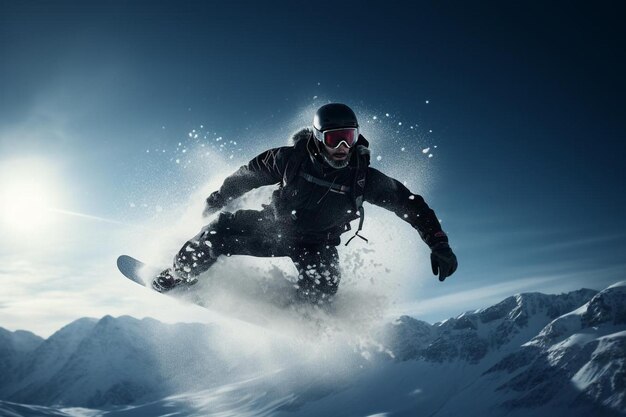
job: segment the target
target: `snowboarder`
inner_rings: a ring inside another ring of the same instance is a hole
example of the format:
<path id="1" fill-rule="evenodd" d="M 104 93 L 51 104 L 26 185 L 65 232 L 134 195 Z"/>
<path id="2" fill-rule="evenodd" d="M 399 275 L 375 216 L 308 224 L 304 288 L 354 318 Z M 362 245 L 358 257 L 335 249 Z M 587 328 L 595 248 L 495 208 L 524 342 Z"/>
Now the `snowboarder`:
<path id="1" fill-rule="evenodd" d="M 390 210 L 414 227 L 431 250 L 432 271 L 442 281 L 457 269 L 457 260 L 435 214 L 421 196 L 412 193 L 398 181 L 369 166 L 370 155 L 368 141 L 360 134 L 356 115 L 346 104 L 332 103 L 319 108 L 314 117 L 312 128 L 305 128 L 293 135 L 293 145 L 266 150 L 225 179 L 220 189 L 209 196 L 203 213 L 205 217 L 219 212 L 218 218 L 206 226 L 191 240 L 187 241 L 175 257 L 172 267 L 165 270 L 152 281 L 154 290 L 165 292 L 179 285 L 196 283 L 197 276 L 212 266 L 220 255 L 250 255 L 260 257 L 286 256 L 291 258 L 298 271 L 297 294 L 300 299 L 320 304 L 330 300 L 337 291 L 340 279 L 340 268 L 337 247 L 340 243 L 340 235 L 351 229 L 350 222 L 359 218 L 359 228 L 346 245 L 355 237 L 368 241 L 360 233 L 364 219 L 363 201 L 368 202 Z M 228 203 L 253 189 L 267 185 L 278 185 L 272 196 L 271 203 L 258 210 L 221 211 Z"/>

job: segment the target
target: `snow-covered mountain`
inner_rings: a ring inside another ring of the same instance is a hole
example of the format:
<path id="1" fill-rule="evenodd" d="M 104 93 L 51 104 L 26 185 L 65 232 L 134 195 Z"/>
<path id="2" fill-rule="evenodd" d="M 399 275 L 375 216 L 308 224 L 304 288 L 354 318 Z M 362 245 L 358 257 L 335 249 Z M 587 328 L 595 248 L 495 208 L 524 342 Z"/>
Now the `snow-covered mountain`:
<path id="1" fill-rule="evenodd" d="M 442 362 L 460 359 L 473 363 L 481 361 L 489 354 L 491 360 L 509 349 L 514 349 L 537 334 L 550 321 L 584 304 L 597 293 L 592 290 L 584 289 L 560 295 L 549 295 L 538 293 L 528 293 L 512 296 L 493 306 L 472 312 L 468 312 L 434 325 L 404 315 L 394 323 L 388 326 L 386 330 L 391 349 L 397 358 L 403 360 L 420 359 L 436 362 Z"/>
<path id="2" fill-rule="evenodd" d="M 626 416 L 626 281 L 599 292 L 585 289 L 558 295 L 531 293 L 514 295 L 493 306 L 464 314 L 433 325 L 405 316 L 384 326 L 375 336 L 376 343 L 357 346 L 324 345 L 323 353 L 303 361 L 302 345 L 285 346 L 284 341 L 258 342 L 259 346 L 233 346 L 216 327 L 197 324 L 166 325 L 151 319 L 138 320 L 129 317 L 76 320 L 44 341 L 34 336 L 0 331 L 0 351 L 15 352 L 1 363 L 12 375 L 0 382 L 0 415 L 104 415 L 108 416 L 209 415 L 337 416 L 372 415 L 403 416 L 425 415 L 436 416 L 527 416 Z M 89 407 L 90 410 L 64 407 Z"/>
<path id="3" fill-rule="evenodd" d="M 37 336 L 30 332 L 22 331 L 11 332 L 4 329 L 0 328 L 0 375 L 3 375 L 3 382 L 8 383 L 16 374 L 17 368 L 25 361 L 29 354 L 37 348 L 43 341 L 42 337 Z"/>
<path id="4" fill-rule="evenodd" d="M 85 318 L 73 322 L 55 333 L 32 350 L 24 352 L 24 358 L 12 366 L 11 377 L 0 381 L 0 397 L 14 402 L 45 405 L 62 404 L 92 407 L 127 404 L 158 399 L 173 392 L 171 386 L 204 387 L 223 383 L 224 376 L 228 374 L 230 365 L 218 360 L 212 361 L 206 359 L 217 356 L 215 350 L 216 342 L 213 327 L 199 324 L 187 324 L 167 325 L 152 319 L 139 320 L 127 316 L 116 318 L 107 315 L 100 320 Z M 205 358 L 201 361 L 189 360 L 195 357 Z"/>
<path id="5" fill-rule="evenodd" d="M 502 404 L 510 408 L 521 407 L 537 407 L 549 404 L 568 406 L 593 402 L 605 409 L 626 411 L 626 283 L 621 282 L 597 294 L 587 303 L 576 309 L 553 320 L 533 338 L 488 370 L 485 375 L 493 374 L 506 375 L 507 381 L 498 387 L 499 391 L 508 392 L 509 398 Z"/>

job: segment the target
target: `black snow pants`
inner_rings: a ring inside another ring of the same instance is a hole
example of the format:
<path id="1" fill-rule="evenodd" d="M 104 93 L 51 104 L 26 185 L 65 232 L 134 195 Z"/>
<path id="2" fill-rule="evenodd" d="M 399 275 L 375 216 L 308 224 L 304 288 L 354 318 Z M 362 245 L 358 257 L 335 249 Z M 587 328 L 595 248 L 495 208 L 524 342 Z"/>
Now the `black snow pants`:
<path id="1" fill-rule="evenodd" d="M 316 303 L 323 303 L 331 299 L 337 291 L 340 278 L 337 247 L 324 241 L 312 243 L 300 241 L 289 234 L 274 217 L 273 211 L 267 208 L 261 211 L 253 210 L 240 210 L 233 213 L 223 211 L 216 220 L 206 226 L 193 238 L 185 243 L 174 259 L 174 269 L 178 275 L 189 280 L 209 269 L 217 260 L 220 255 L 248 255 L 260 257 L 290 257 L 298 271 L 297 295 L 301 300 Z"/>

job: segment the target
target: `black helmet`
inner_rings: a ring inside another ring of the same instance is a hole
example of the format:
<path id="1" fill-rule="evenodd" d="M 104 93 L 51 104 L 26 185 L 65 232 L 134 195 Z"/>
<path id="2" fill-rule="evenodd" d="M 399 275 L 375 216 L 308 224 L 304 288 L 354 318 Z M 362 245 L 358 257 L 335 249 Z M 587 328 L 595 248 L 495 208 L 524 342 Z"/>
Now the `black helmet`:
<path id="1" fill-rule="evenodd" d="M 313 124 L 314 129 L 320 132 L 331 129 L 344 128 L 357 128 L 359 127 L 355 113 L 347 105 L 338 103 L 331 103 L 323 106 L 318 109 L 314 117 Z"/>

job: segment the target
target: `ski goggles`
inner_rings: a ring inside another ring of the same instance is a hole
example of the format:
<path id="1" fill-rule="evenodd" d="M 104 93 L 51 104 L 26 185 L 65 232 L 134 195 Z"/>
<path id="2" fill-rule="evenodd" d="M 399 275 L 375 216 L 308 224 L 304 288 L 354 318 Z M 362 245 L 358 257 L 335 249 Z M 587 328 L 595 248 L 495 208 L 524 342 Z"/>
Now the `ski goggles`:
<path id="1" fill-rule="evenodd" d="M 314 133 L 317 140 L 323 143 L 331 149 L 337 149 L 343 142 L 349 149 L 357 142 L 359 135 L 358 128 L 340 128 L 338 129 L 333 129 L 321 131 L 314 129 Z"/>

